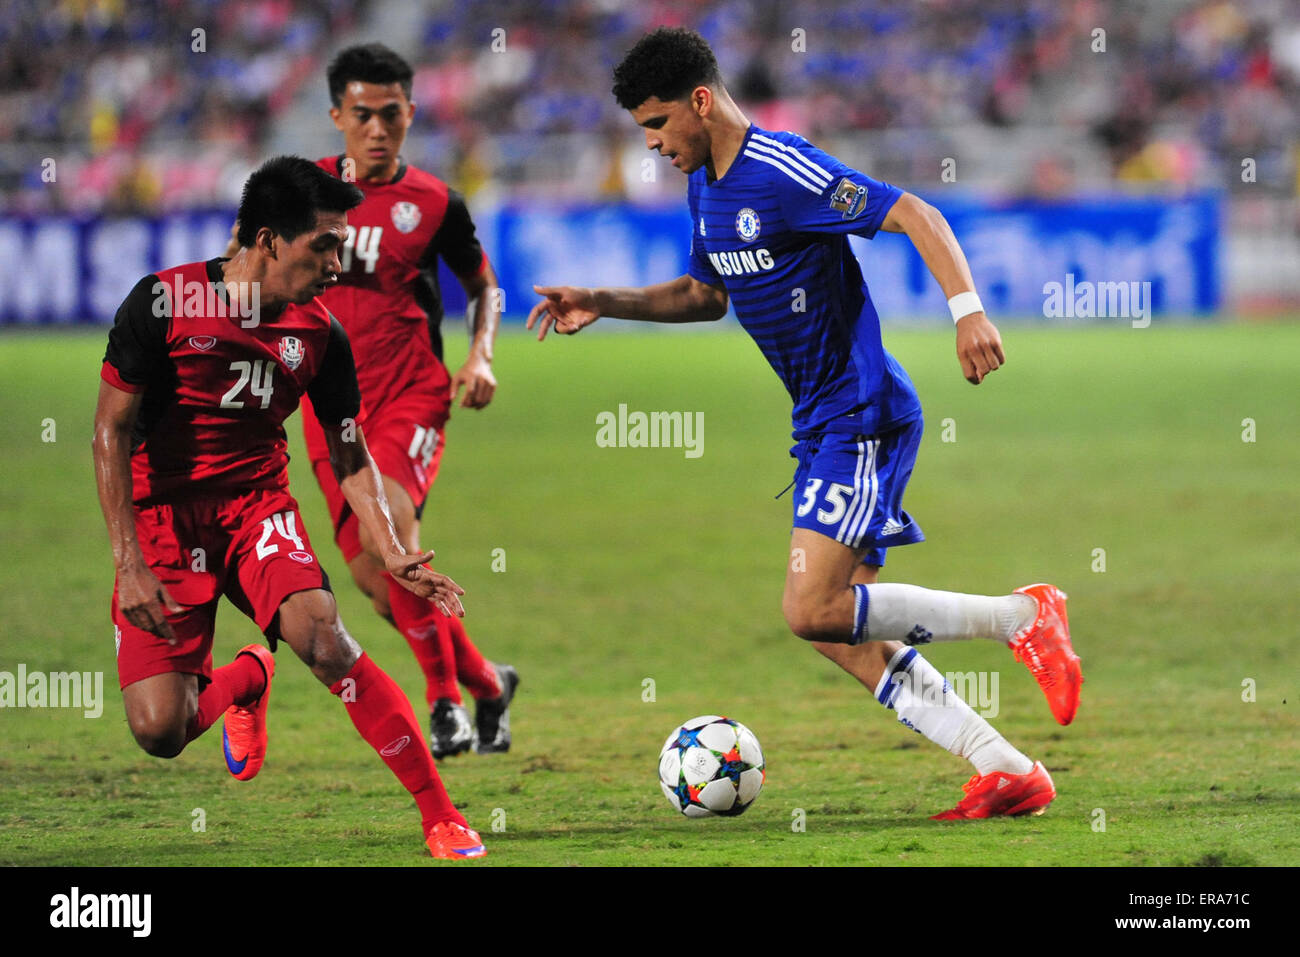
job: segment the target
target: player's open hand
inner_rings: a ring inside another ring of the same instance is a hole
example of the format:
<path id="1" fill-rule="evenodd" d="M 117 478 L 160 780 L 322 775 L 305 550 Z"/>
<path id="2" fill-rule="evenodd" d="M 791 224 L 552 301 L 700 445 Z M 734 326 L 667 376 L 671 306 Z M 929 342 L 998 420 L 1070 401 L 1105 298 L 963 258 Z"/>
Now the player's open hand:
<path id="1" fill-rule="evenodd" d="M 123 616 L 133 626 L 162 638 L 175 646 L 177 639 L 166 617 L 166 612 L 180 615 L 184 610 L 167 592 L 158 579 L 148 567 L 143 565 L 129 571 L 119 571 L 117 578 L 118 606 Z"/>
<path id="2" fill-rule="evenodd" d="M 570 335 L 595 321 L 600 315 L 592 290 L 587 288 L 562 286 L 556 287 L 545 287 L 533 285 L 534 291 L 545 298 L 533 307 L 526 322 L 526 328 L 531 330 L 540 318 L 538 340 L 543 340 L 552 325 L 557 333 Z"/>
<path id="3" fill-rule="evenodd" d="M 433 550 L 423 553 L 390 555 L 385 562 L 388 573 L 410 591 L 433 602 L 448 616 L 464 617 L 464 609 L 459 597 L 466 592 L 451 579 L 430 569 L 426 563 L 435 556 Z"/>
<path id="4" fill-rule="evenodd" d="M 1006 362 L 999 333 L 983 312 L 976 312 L 963 317 L 957 321 L 956 345 L 957 353 L 965 378 L 973 384 L 979 385 L 987 374 L 997 369 Z"/>
<path id="5" fill-rule="evenodd" d="M 481 356 L 475 355 L 468 358 L 452 379 L 450 386 L 451 402 L 455 402 L 462 388 L 466 390 L 460 403 L 461 407 L 478 409 L 486 407 L 493 397 L 497 384 L 489 363 Z"/>

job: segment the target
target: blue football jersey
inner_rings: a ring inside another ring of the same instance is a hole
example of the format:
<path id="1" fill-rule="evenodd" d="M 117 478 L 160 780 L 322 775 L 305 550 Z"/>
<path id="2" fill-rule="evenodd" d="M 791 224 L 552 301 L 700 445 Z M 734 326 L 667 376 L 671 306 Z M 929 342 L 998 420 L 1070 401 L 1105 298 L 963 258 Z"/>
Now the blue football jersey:
<path id="1" fill-rule="evenodd" d="M 859 173 L 792 132 L 769 132 L 751 125 L 736 158 L 723 177 L 710 183 L 706 166 L 689 175 L 688 200 L 693 224 L 689 274 L 697 280 L 726 289 L 737 317 L 784 383 L 793 401 L 793 435 L 796 440 L 830 432 L 870 435 L 891 430 L 920 416 L 921 408 L 913 386 L 902 366 L 883 349 L 878 317 L 847 235 L 873 237 L 902 190 Z"/>

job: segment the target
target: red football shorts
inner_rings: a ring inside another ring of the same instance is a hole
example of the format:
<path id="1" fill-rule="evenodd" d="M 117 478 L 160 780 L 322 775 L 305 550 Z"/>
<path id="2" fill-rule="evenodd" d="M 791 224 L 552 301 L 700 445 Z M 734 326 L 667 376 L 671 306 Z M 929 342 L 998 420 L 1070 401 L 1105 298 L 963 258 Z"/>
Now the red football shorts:
<path id="1" fill-rule="evenodd" d="M 398 482 L 414 503 L 418 517 L 438 471 L 445 444 L 444 432 L 450 411 L 450 395 L 440 399 L 422 395 L 392 402 L 366 414 L 362 420 L 362 428 L 368 448 L 382 475 Z M 307 451 L 318 482 L 325 496 L 335 531 L 335 540 L 346 561 L 350 562 L 362 552 L 358 525 L 333 473 L 323 432 L 305 395 L 302 414 Z"/>
<path id="2" fill-rule="evenodd" d="M 112 602 L 112 618 L 116 627 L 118 672 L 121 687 L 157 674 L 173 672 L 199 675 L 206 684 L 212 673 L 212 648 L 218 599 L 224 594 L 274 640 L 279 635 L 272 631 L 281 604 L 294 592 L 329 587 L 328 580 L 313 551 L 296 502 L 287 490 L 256 490 L 234 498 L 135 508 L 135 526 L 145 561 L 171 597 L 185 609 L 179 614 L 166 614 L 177 640 L 175 645 L 128 623 L 119 610 L 116 582 Z"/>

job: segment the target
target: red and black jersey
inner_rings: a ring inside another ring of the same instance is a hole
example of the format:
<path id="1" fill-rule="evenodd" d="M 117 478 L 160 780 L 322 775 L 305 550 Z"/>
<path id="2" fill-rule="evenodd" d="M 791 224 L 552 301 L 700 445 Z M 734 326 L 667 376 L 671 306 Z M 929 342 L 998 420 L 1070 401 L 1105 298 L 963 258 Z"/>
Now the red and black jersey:
<path id="1" fill-rule="evenodd" d="M 302 306 L 290 304 L 272 318 L 244 319 L 225 297 L 220 258 L 163 270 L 140 280 L 117 311 L 101 374 L 104 381 L 127 392 L 145 392 L 132 441 L 133 498 L 137 505 L 163 504 L 184 499 L 221 498 L 253 490 L 287 488 L 287 447 L 283 421 L 296 409 L 303 394 L 308 392 L 320 421 L 335 424 L 359 414 L 360 393 L 346 331 L 317 298 Z"/>
<path id="2" fill-rule="evenodd" d="M 432 395 L 446 391 L 451 382 L 441 361 L 441 297 L 437 279 L 437 257 L 441 257 L 458 277 L 479 275 L 488 263 L 463 198 L 438 178 L 403 162 L 392 180 L 384 183 L 356 182 L 366 199 L 348 213 L 347 237 L 340 255 L 342 269 L 338 284 L 325 291 L 323 302 L 348 330 L 368 413 L 375 414 L 392 400 L 421 393 Z M 319 167 L 342 179 L 343 155 L 318 160 Z"/>

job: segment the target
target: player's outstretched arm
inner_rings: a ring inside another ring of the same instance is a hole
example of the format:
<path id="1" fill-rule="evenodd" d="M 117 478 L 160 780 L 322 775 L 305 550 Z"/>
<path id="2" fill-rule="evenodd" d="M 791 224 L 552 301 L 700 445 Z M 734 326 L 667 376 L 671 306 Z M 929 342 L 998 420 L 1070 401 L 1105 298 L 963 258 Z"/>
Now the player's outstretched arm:
<path id="1" fill-rule="evenodd" d="M 623 319 L 672 323 L 714 321 L 726 315 L 728 298 L 725 289 L 700 282 L 687 274 L 668 282 L 641 288 L 591 288 L 564 286 L 547 287 L 534 285 L 534 291 L 544 298 L 531 309 L 526 325 L 530 331 L 540 320 L 538 338 L 542 340 L 552 326 L 560 334 L 573 334 L 603 316 Z"/>
<path id="2" fill-rule="evenodd" d="M 937 209 L 909 193 L 903 193 L 887 214 L 880 228 L 887 231 L 906 233 L 949 300 L 963 292 L 974 292 L 975 288 L 967 260 L 949 224 Z M 956 349 L 963 373 L 972 384 L 979 384 L 987 374 L 1006 363 L 999 333 L 981 309 L 959 316 L 956 323 Z"/>
<path id="3" fill-rule="evenodd" d="M 451 380 L 450 389 L 453 403 L 462 388 L 466 390 L 460 405 L 464 408 L 483 408 L 489 404 L 495 392 L 497 384 L 491 368 L 494 344 L 500 320 L 501 296 L 497 294 L 498 280 L 490 263 L 485 263 L 483 270 L 471 278 L 458 277 L 467 297 L 467 317 L 470 325 L 471 341 L 469 352 L 464 363 Z"/>
<path id="4" fill-rule="evenodd" d="M 132 503 L 132 479 L 130 461 L 131 434 L 145 393 L 129 393 L 101 380 L 94 422 L 92 449 L 99 500 L 106 523 L 117 574 L 118 604 L 123 616 L 133 625 L 175 643 L 175 636 L 165 617 L 165 609 L 179 614 L 183 609 L 171 598 L 145 561 L 137 538 Z"/>
<path id="5" fill-rule="evenodd" d="M 389 574 L 410 591 L 434 602 L 448 615 L 465 616 L 459 597 L 465 593 L 452 579 L 434 571 L 425 564 L 434 557 L 435 552 L 407 553 L 398 540 L 391 518 L 380 474 L 368 450 L 361 428 L 353 423 L 345 427 L 321 423 L 334 473 L 347 502 L 380 551 Z"/>

